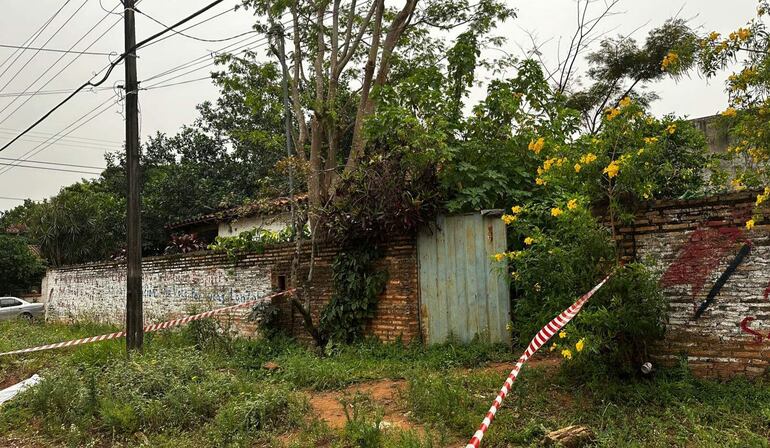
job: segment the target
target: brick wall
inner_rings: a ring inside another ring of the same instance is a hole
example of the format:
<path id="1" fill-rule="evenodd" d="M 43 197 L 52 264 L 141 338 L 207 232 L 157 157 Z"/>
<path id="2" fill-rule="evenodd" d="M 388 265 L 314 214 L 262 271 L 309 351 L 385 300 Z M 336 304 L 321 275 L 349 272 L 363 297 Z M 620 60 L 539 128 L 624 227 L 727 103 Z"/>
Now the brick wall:
<path id="1" fill-rule="evenodd" d="M 758 225 L 751 231 L 745 230 L 745 222 L 752 216 L 756 194 L 744 192 L 687 201 L 659 201 L 642 205 L 632 226 L 618 228 L 618 237 L 626 259 L 650 260 L 660 271 L 660 283 L 670 306 L 666 339 L 654 350 L 656 359 L 667 364 L 675 363 L 681 356 L 686 356 L 691 367 L 697 375 L 723 377 L 739 374 L 755 376 L 764 372 L 770 363 L 770 236 L 770 224 Z M 750 251 L 714 298 L 713 302 L 699 318 L 694 317 L 696 310 L 705 300 L 717 281 L 736 258 L 743 244 L 750 245 Z"/>
<path id="2" fill-rule="evenodd" d="M 268 249 L 264 254 L 244 254 L 235 262 L 222 253 L 200 252 L 192 254 L 146 258 L 143 262 L 143 281 L 145 321 L 151 323 L 187 314 L 244 302 L 268 295 L 284 282 L 289 283 L 293 245 L 282 245 Z M 125 263 L 95 263 L 49 270 L 42 286 L 49 319 L 64 320 L 93 320 L 121 323 L 125 320 Z M 419 336 L 417 261 L 415 240 L 411 239 L 398 239 L 389 244 L 379 265 L 389 273 L 387 285 L 379 300 L 376 315 L 366 331 L 387 341 L 394 341 L 400 337 L 407 342 Z M 328 244 L 319 244 L 315 255 L 312 286 L 308 292 L 312 316 L 317 320 L 320 312 L 332 295 L 331 264 L 339 248 Z M 291 333 L 301 338 L 309 338 L 303 327 L 301 317 L 285 299 L 276 299 L 274 303 L 281 311 L 281 325 Z M 250 310 L 245 308 L 226 318 L 243 334 L 254 334 L 256 325 L 244 319 Z M 308 245 L 303 247 L 299 272 L 302 278 L 306 278 L 309 267 L 310 251 Z"/>

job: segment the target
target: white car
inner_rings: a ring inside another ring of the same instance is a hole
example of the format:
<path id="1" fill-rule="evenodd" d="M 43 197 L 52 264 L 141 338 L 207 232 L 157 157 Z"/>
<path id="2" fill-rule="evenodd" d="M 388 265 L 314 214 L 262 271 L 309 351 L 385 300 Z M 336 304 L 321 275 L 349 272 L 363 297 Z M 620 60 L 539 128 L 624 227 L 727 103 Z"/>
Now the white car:
<path id="1" fill-rule="evenodd" d="M 31 320 L 43 317 L 44 313 L 44 304 L 30 303 L 18 298 L 12 297 L 0 297 L 0 320 L 8 320 L 18 318 L 23 318 L 31 321 Z"/>

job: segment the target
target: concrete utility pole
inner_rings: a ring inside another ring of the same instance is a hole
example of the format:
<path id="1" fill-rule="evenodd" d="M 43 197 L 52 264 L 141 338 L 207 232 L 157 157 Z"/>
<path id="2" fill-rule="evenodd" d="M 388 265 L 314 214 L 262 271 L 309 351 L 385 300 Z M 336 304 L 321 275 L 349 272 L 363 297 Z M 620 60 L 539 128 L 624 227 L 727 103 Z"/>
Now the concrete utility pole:
<path id="1" fill-rule="evenodd" d="M 143 305 L 142 294 L 140 189 L 138 101 L 138 87 L 136 66 L 134 0 L 124 0 L 125 54 L 126 147 L 127 185 L 127 285 L 126 318 L 126 337 L 127 351 L 141 351 L 143 347 Z"/>

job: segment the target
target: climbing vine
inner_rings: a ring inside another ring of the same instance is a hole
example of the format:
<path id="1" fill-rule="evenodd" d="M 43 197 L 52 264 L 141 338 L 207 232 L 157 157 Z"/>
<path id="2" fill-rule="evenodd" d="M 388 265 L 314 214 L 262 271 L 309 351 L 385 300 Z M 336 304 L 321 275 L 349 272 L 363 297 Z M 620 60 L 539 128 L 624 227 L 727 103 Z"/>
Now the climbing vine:
<path id="1" fill-rule="evenodd" d="M 320 326 L 330 342 L 335 343 L 349 343 L 361 338 L 366 322 L 374 316 L 378 297 L 384 290 L 387 279 L 387 272 L 377 269 L 375 263 L 383 256 L 379 249 L 356 248 L 343 251 L 337 255 L 332 265 L 333 275 L 334 292 L 331 300 L 322 312 Z"/>

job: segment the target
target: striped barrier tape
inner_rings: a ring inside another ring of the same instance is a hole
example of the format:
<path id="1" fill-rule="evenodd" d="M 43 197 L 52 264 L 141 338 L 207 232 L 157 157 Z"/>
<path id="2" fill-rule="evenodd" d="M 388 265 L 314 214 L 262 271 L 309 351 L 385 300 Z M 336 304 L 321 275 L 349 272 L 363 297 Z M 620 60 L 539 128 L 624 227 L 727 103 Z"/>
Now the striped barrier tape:
<path id="1" fill-rule="evenodd" d="M 160 323 L 144 326 L 144 332 L 147 333 L 170 328 L 186 324 L 190 322 L 203 319 L 236 309 L 250 306 L 260 302 L 268 300 L 293 292 L 295 289 L 291 289 L 257 299 L 226 307 L 213 310 L 198 314 Z M 2 353 L 0 353 L 0 357 L 12 355 L 64 348 L 126 337 L 126 331 L 122 331 L 113 333 L 62 342 Z"/>
<path id="2" fill-rule="evenodd" d="M 566 310 L 552 320 L 538 332 L 532 340 L 524 353 L 520 358 L 506 380 L 479 428 L 468 443 L 465 448 L 478 448 L 485 433 L 494 419 L 499 407 L 510 391 L 513 383 L 517 377 L 520 370 L 527 360 L 545 344 L 546 344 L 551 337 L 556 334 L 570 321 L 574 318 L 584 305 L 610 278 L 610 274 Z"/>

